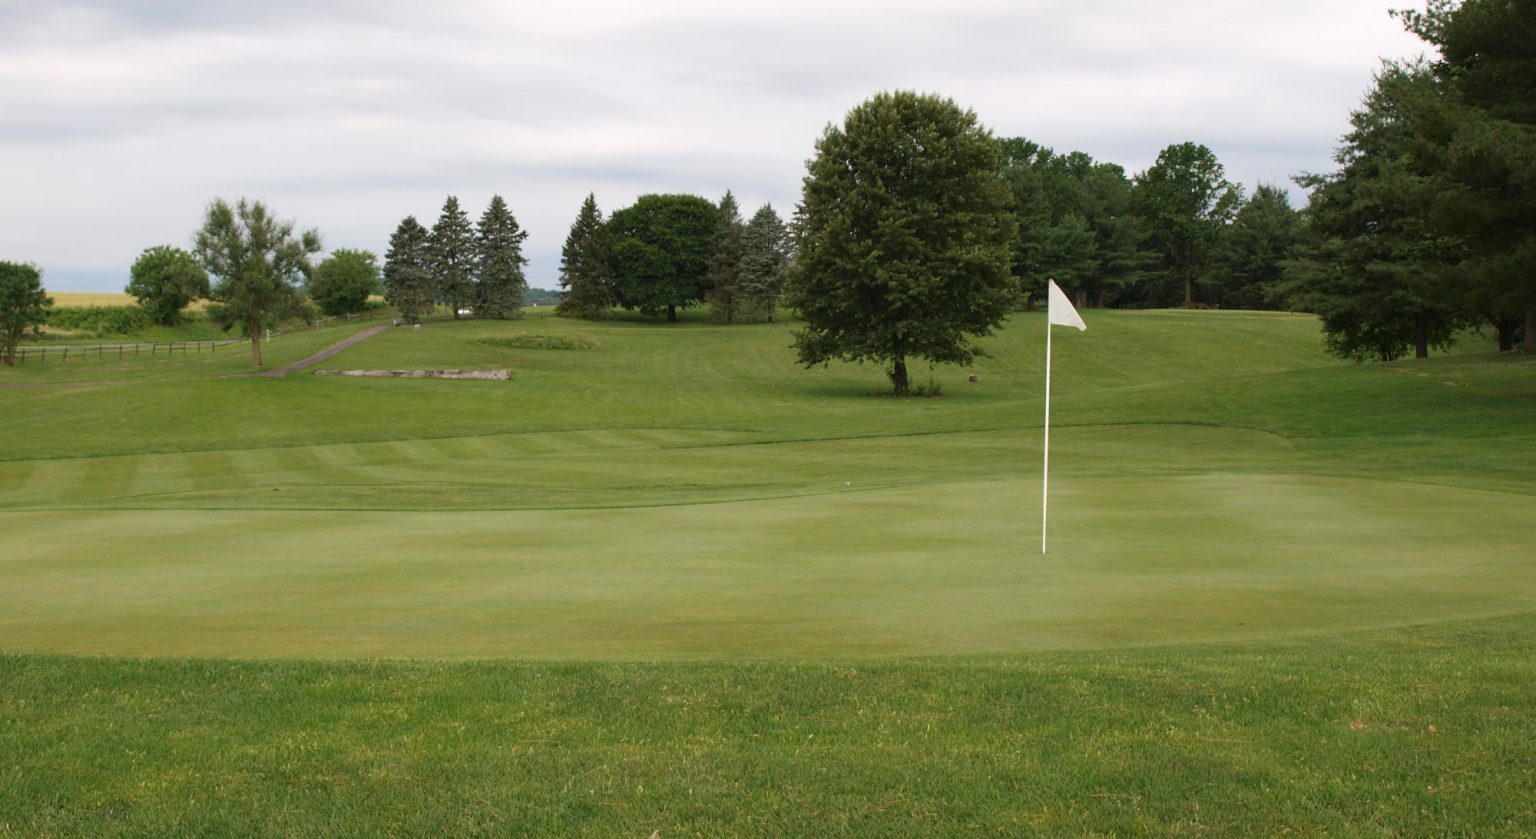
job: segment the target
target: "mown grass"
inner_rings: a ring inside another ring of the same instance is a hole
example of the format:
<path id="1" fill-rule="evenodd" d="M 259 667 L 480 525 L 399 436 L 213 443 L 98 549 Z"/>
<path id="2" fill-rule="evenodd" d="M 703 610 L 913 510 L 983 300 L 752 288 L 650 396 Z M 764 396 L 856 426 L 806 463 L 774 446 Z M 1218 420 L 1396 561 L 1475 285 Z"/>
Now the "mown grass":
<path id="1" fill-rule="evenodd" d="M 787 323 L 732 327 L 540 317 L 390 330 L 326 362 L 334 368 L 509 368 L 510 383 L 249 377 L 248 354 L 2 372 L 0 407 L 0 686 L 0 834 L 589 835 L 1225 834 L 1528 834 L 1536 830 L 1530 645 L 1536 638 L 1536 577 L 1528 544 L 1536 513 L 1536 365 L 1468 344 L 1456 356 L 1388 365 L 1345 365 L 1323 355 L 1314 318 L 1255 313 L 1088 312 L 1089 331 L 1055 336 L 1051 554 L 1038 554 L 1043 316 L 1016 315 L 974 370 L 935 369 L 944 399 L 890 400 L 873 366 L 796 367 Z M 352 330 L 289 335 L 265 347 L 270 368 L 307 355 Z M 555 349 L 590 339 L 598 351 Z"/>
<path id="2" fill-rule="evenodd" d="M 1536 623 L 1528 617 L 1321 638 L 1305 644 L 1255 644 L 1005 658 L 731 664 L 316 663 L 2 657 L 0 706 L 0 832 L 16 835 L 421 835 L 718 836 L 1075 835 L 1528 835 L 1536 826 L 1531 691 Z"/>

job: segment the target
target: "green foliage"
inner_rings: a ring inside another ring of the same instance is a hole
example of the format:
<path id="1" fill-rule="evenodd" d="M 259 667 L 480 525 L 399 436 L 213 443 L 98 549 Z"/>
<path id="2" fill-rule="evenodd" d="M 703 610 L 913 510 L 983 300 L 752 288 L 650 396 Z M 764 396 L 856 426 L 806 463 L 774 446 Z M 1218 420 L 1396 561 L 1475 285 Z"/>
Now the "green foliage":
<path id="1" fill-rule="evenodd" d="M 791 238 L 787 227 L 770 204 L 763 204 L 745 226 L 742 235 L 742 253 L 739 272 L 739 303 L 736 307 L 739 321 L 773 321 L 783 293 L 791 256 Z"/>
<path id="2" fill-rule="evenodd" d="M 383 271 L 386 301 L 394 307 L 406 323 L 418 324 L 424 315 L 432 311 L 435 288 L 431 268 L 430 237 L 428 231 L 412 216 L 406 216 L 392 235 Z"/>
<path id="3" fill-rule="evenodd" d="M 1209 148 L 1191 141 L 1165 147 L 1151 167 L 1136 178 L 1136 194 L 1152 238 L 1162 252 L 1171 275 L 1182 282 L 1183 304 L 1187 307 L 1195 306 L 1195 286 L 1203 277 L 1205 266 L 1224 229 L 1242 202 L 1242 188 L 1226 180 L 1224 168 Z M 1165 305 L 1170 301 L 1165 296 L 1161 302 Z"/>
<path id="4" fill-rule="evenodd" d="M 602 318 L 616 303 L 608 249 L 608 235 L 606 226 L 593 194 L 589 193 L 584 201 L 563 245 L 559 285 L 567 291 L 557 307 L 561 315 L 590 319 Z"/>
<path id="5" fill-rule="evenodd" d="M 1343 169 L 1332 175 L 1309 178 L 1303 182 L 1312 188 L 1307 213 L 1309 240 L 1293 262 L 1288 263 L 1274 293 L 1294 306 L 1321 315 L 1330 351 L 1345 358 L 1391 360 L 1410 352 L 1425 357 L 1431 347 L 1446 347 L 1466 320 L 1445 292 L 1446 280 L 1462 257 L 1458 241 L 1436 233 L 1421 212 L 1432 188 L 1432 148 L 1400 115 L 1437 96 L 1433 80 L 1421 65 L 1389 66 L 1377 77 L 1376 86 L 1351 118 L 1352 129 L 1335 156 Z"/>
<path id="6" fill-rule="evenodd" d="M 609 258 L 618 303 L 627 309 L 635 309 L 653 318 L 665 313 L 668 322 L 677 322 L 677 310 L 689 308 L 703 301 L 708 268 L 713 251 L 717 209 L 708 199 L 691 195 L 650 194 L 640 196 L 634 205 L 615 211 L 607 223 Z"/>
<path id="7" fill-rule="evenodd" d="M 1212 270 L 1217 302 L 1223 308 L 1256 309 L 1265 308 L 1271 293 L 1281 279 L 1285 262 L 1292 257 L 1301 240 L 1303 230 L 1301 217 L 1290 205 L 1287 193 L 1277 186 L 1262 183 L 1236 213 L 1231 224 L 1223 231 L 1214 253 Z"/>
<path id="8" fill-rule="evenodd" d="M 86 307 L 56 307 L 49 310 L 47 322 L 50 327 L 68 330 L 77 334 L 101 336 L 114 335 L 130 335 L 141 331 L 151 325 L 151 319 L 145 309 L 140 306 L 90 306 Z M 186 319 L 178 319 L 179 325 Z"/>
<path id="9" fill-rule="evenodd" d="M 1536 5 L 1526 0 L 1466 0 L 1460 3 L 1431 0 L 1424 12 L 1398 12 L 1409 29 L 1439 50 L 1441 57 L 1426 68 L 1438 95 L 1419 97 L 1400 115 L 1428 150 L 1421 158 L 1427 185 L 1419 211 L 1435 234 L 1455 238 L 1464 250 L 1447 276 L 1446 292 L 1469 316 L 1492 321 L 1503 329 L 1507 322 L 1526 323 L 1525 350 L 1536 353 Z"/>
<path id="10" fill-rule="evenodd" d="M 527 285 L 523 270 L 528 260 L 522 256 L 522 244 L 528 234 L 520 226 L 500 195 L 493 195 L 476 228 L 476 247 L 477 315 L 493 319 L 507 319 L 520 316 Z"/>
<path id="11" fill-rule="evenodd" d="M 193 254 L 168 244 L 145 249 L 130 269 L 131 278 L 125 290 L 137 299 L 140 306 L 155 324 L 174 325 L 187 305 L 210 294 L 209 276 Z"/>
<path id="12" fill-rule="evenodd" d="M 729 189 L 722 198 L 717 211 L 712 253 L 705 283 L 712 321 L 719 323 L 733 323 L 743 320 L 742 262 L 744 245 L 743 240 L 744 227 L 736 200 Z"/>
<path id="13" fill-rule="evenodd" d="M 1045 295 L 1046 281 L 1053 278 L 1082 305 L 1102 306 L 1112 302 L 1140 302 L 1128 294 L 1145 277 L 1152 255 L 1141 249 L 1145 231 L 1134 205 L 1132 185 L 1120 166 L 1096 162 L 1082 151 L 1061 155 L 1023 138 L 998 139 L 1003 177 L 1013 195 L 1018 227 L 1012 250 L 1012 271 L 1031 306 Z"/>
<path id="14" fill-rule="evenodd" d="M 48 311 L 52 304 L 42 285 L 41 273 L 35 265 L 0 261 L 0 360 L 6 367 L 13 366 L 16 349 L 22 338 L 29 334 L 40 335 L 40 326 L 47 321 Z"/>
<path id="15" fill-rule="evenodd" d="M 428 265 L 434 280 L 437 298 L 451 306 L 455 320 L 459 318 L 462 309 L 473 305 L 477 297 L 474 279 L 476 252 L 475 232 L 466 212 L 461 209 L 456 196 L 449 195 L 446 199 L 439 217 L 431 230 L 428 247 Z"/>
<path id="16" fill-rule="evenodd" d="M 333 317 L 359 313 L 367 309 L 369 296 L 381 291 L 380 270 L 373 252 L 361 250 L 337 249 L 316 267 L 309 280 L 308 287 L 309 295 L 323 314 Z"/>
<path id="17" fill-rule="evenodd" d="M 293 222 L 276 220 L 262 202 L 242 198 L 235 207 L 218 198 L 208 208 L 204 224 L 196 234 L 196 255 L 205 269 L 218 280 L 212 288 L 212 297 L 238 316 L 251 337 L 253 366 L 261 366 L 260 331 L 266 319 L 285 316 L 300 309 L 299 288 L 312 271 L 308 256 L 322 249 L 317 231 L 307 230 L 295 236 Z"/>
<path id="18" fill-rule="evenodd" d="M 908 92 L 882 93 L 850 111 L 842 127 L 830 126 L 817 143 L 817 154 L 809 163 L 798 218 L 796 263 L 790 279 L 790 301 L 807 323 L 795 338 L 800 361 L 808 367 L 835 359 L 886 362 L 895 393 L 908 394 L 907 358 L 919 358 L 939 363 L 969 363 L 978 353 L 971 337 L 986 335 L 1000 325 L 1015 296 L 1009 272 L 1009 247 L 1016 231 L 1007 189 L 998 175 L 998 154 L 994 141 L 973 114 L 945 98 Z"/>

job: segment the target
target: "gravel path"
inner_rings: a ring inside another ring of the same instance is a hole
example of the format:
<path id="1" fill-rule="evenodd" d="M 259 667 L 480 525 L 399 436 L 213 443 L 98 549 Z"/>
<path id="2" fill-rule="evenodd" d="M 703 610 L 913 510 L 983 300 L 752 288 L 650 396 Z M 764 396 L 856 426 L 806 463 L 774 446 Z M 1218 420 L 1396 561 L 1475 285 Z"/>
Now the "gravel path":
<path id="1" fill-rule="evenodd" d="M 283 367 L 254 374 L 263 377 L 281 377 L 285 375 L 317 364 L 368 338 L 373 336 L 386 329 L 391 328 L 390 324 L 386 324 L 366 329 L 313 355 Z"/>

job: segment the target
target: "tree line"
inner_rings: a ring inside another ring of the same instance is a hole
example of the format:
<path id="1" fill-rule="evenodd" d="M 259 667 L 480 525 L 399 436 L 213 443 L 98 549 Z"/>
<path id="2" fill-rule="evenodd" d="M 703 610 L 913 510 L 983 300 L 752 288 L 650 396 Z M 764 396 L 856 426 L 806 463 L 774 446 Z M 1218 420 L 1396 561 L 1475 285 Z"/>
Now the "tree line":
<path id="1" fill-rule="evenodd" d="M 728 190 L 717 204 L 697 195 L 647 194 L 604 219 L 592 193 L 585 199 L 563 245 L 559 281 L 566 293 L 557 310 L 562 315 L 592 319 L 604 317 L 616 306 L 676 322 L 678 310 L 707 304 L 712 320 L 723 324 L 773 321 L 783 294 L 787 267 L 791 260 L 791 238 L 786 224 L 770 204 L 764 204 L 744 223 L 736 197 Z"/>

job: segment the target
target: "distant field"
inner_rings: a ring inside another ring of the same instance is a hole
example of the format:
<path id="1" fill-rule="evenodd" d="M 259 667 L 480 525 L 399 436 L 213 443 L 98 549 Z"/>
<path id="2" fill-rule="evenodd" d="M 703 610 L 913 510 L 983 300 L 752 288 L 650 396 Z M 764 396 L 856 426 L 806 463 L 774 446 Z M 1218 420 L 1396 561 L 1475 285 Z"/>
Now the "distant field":
<path id="1" fill-rule="evenodd" d="M 136 304 L 136 299 L 125 293 L 79 292 L 66 292 L 51 291 L 47 293 L 53 300 L 56 307 L 127 306 Z"/>
<path id="2" fill-rule="evenodd" d="M 1323 354 L 1315 318 L 1267 312 L 1085 312 L 1089 331 L 1057 333 L 1054 346 L 1051 553 L 1039 555 L 1043 315 L 1017 314 L 973 370 L 933 369 L 943 398 L 892 400 L 875 366 L 797 367 L 788 323 L 732 327 L 530 317 L 388 330 L 325 363 L 334 368 L 500 368 L 511 382 L 248 377 L 248 353 L 0 370 L 0 654 L 0 777 L 29 779 L 0 792 L 0 834 L 147 832 L 375 832 L 583 835 L 1008 833 L 1528 833 L 1535 829 L 1536 673 L 1525 651 L 1535 640 L 1536 360 L 1499 356 L 1475 338 L 1450 357 L 1386 365 L 1343 364 Z M 281 337 L 265 348 L 270 367 L 293 361 L 350 333 L 341 327 Z M 305 803 L 270 822 L 250 820 L 297 794 Z M 246 757 L 207 765 L 194 744 Z M 146 755 L 131 785 L 118 750 Z M 415 802 L 392 818 L 376 800 Z"/>

